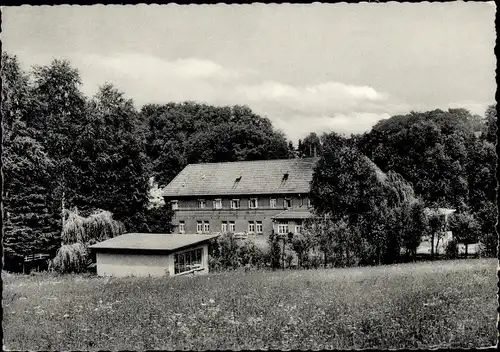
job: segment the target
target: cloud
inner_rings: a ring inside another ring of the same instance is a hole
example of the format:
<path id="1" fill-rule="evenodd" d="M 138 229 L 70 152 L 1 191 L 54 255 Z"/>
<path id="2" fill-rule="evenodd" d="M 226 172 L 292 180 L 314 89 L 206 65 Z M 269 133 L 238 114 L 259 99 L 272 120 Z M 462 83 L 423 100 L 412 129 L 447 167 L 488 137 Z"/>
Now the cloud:
<path id="1" fill-rule="evenodd" d="M 388 118 L 395 114 L 410 111 L 408 105 L 399 101 L 387 93 L 378 91 L 372 87 L 345 84 L 340 82 L 325 82 L 314 85 L 304 86 L 293 86 L 273 81 L 266 81 L 259 84 L 237 86 L 235 99 L 250 105 L 257 112 L 266 115 L 294 141 L 304 137 L 310 132 L 320 133 L 333 131 L 346 134 L 363 132 L 369 130 L 379 119 Z"/>
<path id="2" fill-rule="evenodd" d="M 110 56 L 86 55 L 87 65 L 98 66 L 111 70 L 117 71 L 121 73 L 135 78 L 154 77 L 158 79 L 167 78 L 200 79 L 229 79 L 236 78 L 240 75 L 236 71 L 224 68 L 212 61 L 192 57 L 183 59 L 169 60 L 145 54 L 127 54 L 118 54 Z"/>
<path id="3" fill-rule="evenodd" d="M 124 53 L 104 56 L 91 54 L 72 53 L 65 57 L 80 71 L 83 83 L 82 89 L 86 95 L 91 96 L 95 94 L 99 86 L 106 82 L 111 82 L 135 102 L 137 107 L 150 103 L 160 103 L 189 101 L 198 101 L 216 105 L 229 105 L 242 104 L 247 105 L 258 114 L 266 116 L 294 142 L 313 131 L 319 133 L 333 131 L 346 134 L 364 132 L 374 125 L 378 120 L 399 113 L 406 113 L 411 110 L 407 105 L 386 92 L 382 92 L 367 85 L 355 85 L 332 81 L 302 86 L 293 85 L 260 77 L 257 72 L 226 67 L 207 59 L 192 57 L 171 60 L 146 54 Z M 35 60 L 40 64 L 50 64 L 51 57 L 39 57 Z"/>

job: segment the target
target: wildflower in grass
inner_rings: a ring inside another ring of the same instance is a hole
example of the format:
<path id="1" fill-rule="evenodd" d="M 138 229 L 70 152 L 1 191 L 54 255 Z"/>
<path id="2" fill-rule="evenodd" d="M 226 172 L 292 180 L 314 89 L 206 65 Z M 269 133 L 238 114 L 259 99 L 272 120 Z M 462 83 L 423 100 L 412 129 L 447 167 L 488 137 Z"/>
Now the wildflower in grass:
<path id="1" fill-rule="evenodd" d="M 214 299 L 210 299 L 209 302 L 209 303 L 214 304 L 215 302 L 215 300 Z"/>

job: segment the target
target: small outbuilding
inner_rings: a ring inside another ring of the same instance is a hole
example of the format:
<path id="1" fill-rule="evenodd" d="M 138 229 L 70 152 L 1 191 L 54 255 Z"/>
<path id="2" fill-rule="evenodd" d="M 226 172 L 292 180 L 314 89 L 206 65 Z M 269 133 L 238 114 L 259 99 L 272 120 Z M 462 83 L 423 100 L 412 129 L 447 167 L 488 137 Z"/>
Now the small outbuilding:
<path id="1" fill-rule="evenodd" d="M 208 262 L 208 242 L 219 235 L 179 234 L 128 233 L 90 246 L 91 251 L 95 254 L 98 276 L 114 276 L 118 277 L 131 276 L 145 277 L 152 276 L 171 276 L 182 275 L 190 273 L 205 274 L 209 273 Z"/>

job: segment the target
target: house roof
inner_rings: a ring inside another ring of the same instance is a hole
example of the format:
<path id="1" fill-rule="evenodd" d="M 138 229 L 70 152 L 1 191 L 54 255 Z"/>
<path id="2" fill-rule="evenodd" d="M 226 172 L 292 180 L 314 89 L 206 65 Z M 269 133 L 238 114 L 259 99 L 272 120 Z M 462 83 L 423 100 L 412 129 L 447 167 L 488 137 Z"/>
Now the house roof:
<path id="1" fill-rule="evenodd" d="M 171 197 L 188 196 L 244 195 L 261 194 L 274 194 L 309 193 L 314 167 L 319 158 L 304 158 L 302 159 L 285 159 L 250 161 L 215 163 L 189 164 L 163 189 L 163 196 Z"/>
<path id="2" fill-rule="evenodd" d="M 218 236 L 219 235 L 179 234 L 162 234 L 140 233 L 128 233 L 104 241 L 88 247 L 94 249 L 108 249 L 139 250 L 149 250 L 172 251 L 182 248 L 202 243 Z"/>
<path id="3" fill-rule="evenodd" d="M 304 219 L 312 217 L 313 215 L 309 209 L 304 207 L 300 207 L 302 208 L 294 208 L 288 209 L 272 217 L 272 219 L 282 220 L 295 219 Z"/>

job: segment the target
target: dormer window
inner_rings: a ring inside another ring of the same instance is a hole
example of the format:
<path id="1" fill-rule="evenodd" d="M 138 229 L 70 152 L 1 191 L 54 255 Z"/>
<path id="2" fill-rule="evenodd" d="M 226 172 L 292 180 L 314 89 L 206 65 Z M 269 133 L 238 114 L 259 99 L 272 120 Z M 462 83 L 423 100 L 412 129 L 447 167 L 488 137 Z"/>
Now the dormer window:
<path id="1" fill-rule="evenodd" d="M 258 199 L 256 198 L 251 198 L 249 201 L 249 207 L 250 209 L 254 209 L 258 208 Z"/>
<path id="2" fill-rule="evenodd" d="M 178 210 L 178 201 L 176 200 L 172 200 L 171 203 L 171 209 L 175 211 L 176 210 Z"/>
<path id="3" fill-rule="evenodd" d="M 230 205 L 231 209 L 239 209 L 240 205 L 240 200 L 238 199 L 232 199 Z"/>
<path id="4" fill-rule="evenodd" d="M 200 209 L 204 209 L 206 204 L 205 200 L 203 199 L 199 199 L 198 202 L 198 206 Z"/>

